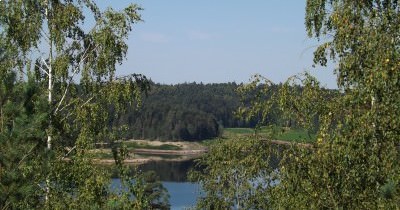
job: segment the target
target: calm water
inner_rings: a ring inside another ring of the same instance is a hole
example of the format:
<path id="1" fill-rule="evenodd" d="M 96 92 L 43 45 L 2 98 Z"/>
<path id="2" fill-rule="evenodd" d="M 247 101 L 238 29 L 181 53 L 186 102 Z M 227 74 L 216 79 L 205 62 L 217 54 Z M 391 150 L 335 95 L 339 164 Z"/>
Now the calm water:
<path id="1" fill-rule="evenodd" d="M 140 166 L 139 167 L 140 170 L 147 171 L 151 171 L 149 170 L 155 171 L 155 173 L 159 176 L 161 181 L 176 182 L 186 182 L 187 180 L 187 172 L 195 165 L 194 160 L 178 161 L 169 161 L 165 160 L 163 161 L 152 161 L 147 163 Z"/>
<path id="2" fill-rule="evenodd" d="M 171 209 L 184 209 L 188 207 L 194 206 L 197 198 L 200 192 L 199 185 L 195 183 L 191 183 L 187 181 L 187 173 L 194 165 L 194 160 L 188 160 L 186 161 L 158 161 L 150 162 L 141 166 L 140 169 L 144 171 L 152 170 L 156 172 L 162 182 L 164 186 L 169 192 L 170 198 Z"/>
<path id="3" fill-rule="evenodd" d="M 150 162 L 140 166 L 140 169 L 144 171 L 152 170 L 156 172 L 162 182 L 163 186 L 167 189 L 170 196 L 171 209 L 175 210 L 188 208 L 193 206 L 196 204 L 196 200 L 200 193 L 200 186 L 196 183 L 192 183 L 187 181 L 187 173 L 194 163 L 192 159 L 187 161 L 160 161 Z M 121 189 L 120 179 L 114 178 L 111 184 L 111 188 L 116 189 Z"/>
<path id="4" fill-rule="evenodd" d="M 153 170 L 160 178 L 164 187 L 167 189 L 170 196 L 171 209 L 175 210 L 188 208 L 193 207 L 196 203 L 196 201 L 199 196 L 201 191 L 200 186 L 196 183 L 192 183 L 187 181 L 187 173 L 195 164 L 193 160 L 189 160 L 185 161 L 156 161 L 150 162 L 140 166 L 139 169 L 145 171 Z M 120 180 L 116 178 L 112 180 L 112 188 L 116 189 L 120 189 Z M 276 168 L 279 161 L 277 157 L 273 157 L 270 163 L 272 167 Z"/>
<path id="5" fill-rule="evenodd" d="M 171 209 L 175 210 L 189 208 L 189 207 L 193 207 L 196 203 L 196 199 L 198 196 L 200 191 L 199 186 L 199 185 L 195 183 L 185 182 L 169 182 L 163 181 L 162 183 L 165 188 L 167 189 L 170 196 L 170 199 Z M 116 178 L 112 180 L 111 188 L 117 189 L 121 188 L 121 186 L 120 179 Z"/>

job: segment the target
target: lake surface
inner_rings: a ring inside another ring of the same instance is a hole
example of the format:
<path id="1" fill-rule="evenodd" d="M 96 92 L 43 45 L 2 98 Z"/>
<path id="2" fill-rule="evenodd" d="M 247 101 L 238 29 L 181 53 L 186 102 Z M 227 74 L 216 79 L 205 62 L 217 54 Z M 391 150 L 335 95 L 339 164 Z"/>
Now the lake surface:
<path id="1" fill-rule="evenodd" d="M 193 159 L 189 159 L 191 160 L 177 161 L 171 161 L 167 160 L 153 161 L 143 164 L 139 166 L 139 169 L 143 171 L 149 171 L 151 170 L 155 172 L 159 177 L 161 181 L 176 182 L 187 182 L 187 172 L 193 167 L 195 163 Z"/>
<path id="2" fill-rule="evenodd" d="M 192 183 L 187 181 L 187 173 L 194 165 L 194 160 L 187 160 L 185 161 L 154 161 L 144 164 L 139 167 L 140 170 L 147 171 L 152 170 L 156 172 L 162 182 L 163 186 L 167 189 L 170 196 L 171 209 L 175 210 L 188 208 L 192 207 L 196 204 L 196 200 L 200 193 L 200 186 L 196 183 Z M 116 189 L 120 189 L 121 187 L 120 179 L 114 178 L 111 184 L 111 188 Z"/>
<path id="3" fill-rule="evenodd" d="M 194 160 L 188 160 L 184 161 L 154 161 L 144 164 L 139 167 L 141 170 L 146 171 L 153 170 L 160 178 L 164 186 L 168 191 L 170 198 L 171 209 L 184 209 L 195 205 L 200 192 L 200 186 L 196 183 L 192 183 L 187 181 L 187 172 L 195 165 Z"/>
<path id="4" fill-rule="evenodd" d="M 173 182 L 163 181 L 162 183 L 165 188 L 167 189 L 170 196 L 170 199 L 171 209 L 176 210 L 185 209 L 191 207 L 192 207 L 196 204 L 196 200 L 200 193 L 200 189 L 199 185 L 195 183 L 185 182 Z M 112 181 L 111 186 L 114 189 L 120 189 L 121 187 L 120 179 L 116 178 L 115 177 Z"/>
<path id="5" fill-rule="evenodd" d="M 166 160 L 162 161 L 155 161 L 149 162 L 138 167 L 140 170 L 145 171 L 153 170 L 160 178 L 164 187 L 167 189 L 170 196 L 171 209 L 176 210 L 180 209 L 184 209 L 192 207 L 196 204 L 197 199 L 200 195 L 201 191 L 200 186 L 196 183 L 188 182 L 187 177 L 187 173 L 190 169 L 194 167 L 195 163 L 193 159 L 192 160 L 178 161 L 170 161 Z M 279 162 L 279 158 L 273 156 L 270 163 L 272 167 L 277 168 Z M 120 179 L 113 179 L 112 184 L 112 189 L 120 188 Z"/>
<path id="6" fill-rule="evenodd" d="M 185 182 L 163 182 L 164 187 L 167 189 L 170 195 L 170 199 L 171 209 L 177 210 L 180 209 L 184 209 L 189 207 L 193 207 L 196 203 L 196 200 L 200 193 L 200 189 L 199 185 L 195 183 Z"/>

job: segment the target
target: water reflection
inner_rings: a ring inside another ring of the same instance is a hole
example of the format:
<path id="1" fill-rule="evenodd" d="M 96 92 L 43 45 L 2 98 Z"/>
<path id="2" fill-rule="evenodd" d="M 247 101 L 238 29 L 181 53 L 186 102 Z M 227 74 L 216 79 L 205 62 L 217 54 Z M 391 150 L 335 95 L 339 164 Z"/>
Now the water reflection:
<path id="1" fill-rule="evenodd" d="M 187 160 L 175 161 L 167 160 L 163 160 L 151 161 L 146 163 L 139 166 L 139 169 L 143 171 L 148 171 L 152 170 L 156 172 L 162 182 L 163 186 L 167 189 L 170 196 L 170 202 L 172 210 L 179 209 L 186 209 L 195 206 L 197 199 L 201 192 L 199 184 L 193 183 L 187 181 L 187 172 L 193 167 L 195 163 L 194 159 Z M 119 178 L 114 178 L 111 183 L 111 187 L 113 190 L 117 190 L 121 189 L 121 184 Z"/>
<path id="2" fill-rule="evenodd" d="M 198 183 L 192 183 L 188 182 L 187 176 L 187 172 L 194 167 L 196 163 L 194 159 L 180 160 L 179 161 L 170 159 L 153 161 L 151 161 L 146 163 L 138 166 L 140 170 L 144 171 L 148 171 L 152 170 L 158 175 L 164 186 L 168 191 L 170 195 L 170 199 L 171 209 L 184 209 L 189 207 L 193 207 L 196 203 L 197 198 L 201 195 L 201 188 Z M 277 154 L 272 155 L 270 159 L 270 167 L 277 169 L 282 154 L 282 148 L 278 147 L 277 150 Z M 120 181 L 118 178 L 112 180 L 112 187 L 116 188 L 116 189 L 120 188 Z M 258 183 L 265 183 L 264 177 L 254 181 Z M 273 185 L 277 184 L 279 182 L 275 182 Z"/>
<path id="3" fill-rule="evenodd" d="M 195 183 L 183 182 L 162 182 L 163 185 L 167 190 L 170 196 L 170 197 L 169 201 L 171 206 L 171 210 L 180 209 L 187 209 L 195 206 L 197 198 L 200 194 L 200 187 L 199 185 Z M 122 189 L 121 180 L 118 178 L 114 178 L 113 180 L 112 178 L 111 186 L 110 186 L 113 191 L 118 191 Z"/>
<path id="4" fill-rule="evenodd" d="M 195 160 L 191 159 L 190 160 L 178 161 L 168 161 L 164 160 L 156 161 L 151 161 L 147 163 L 143 164 L 139 166 L 139 169 L 143 171 L 148 171 L 152 170 L 156 172 L 156 173 L 160 178 L 161 181 L 176 182 L 187 182 L 187 173 L 194 165 L 194 161 Z"/>

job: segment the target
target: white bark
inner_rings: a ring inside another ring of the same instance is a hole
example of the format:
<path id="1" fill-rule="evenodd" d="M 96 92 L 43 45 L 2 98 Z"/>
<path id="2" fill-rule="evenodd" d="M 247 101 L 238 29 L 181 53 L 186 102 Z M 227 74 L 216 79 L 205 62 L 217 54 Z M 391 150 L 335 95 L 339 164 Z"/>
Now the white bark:
<path id="1" fill-rule="evenodd" d="M 51 59 L 51 55 L 49 59 L 50 63 L 48 71 L 48 102 L 51 107 L 52 99 L 52 75 L 53 77 L 52 72 Z M 52 146 L 51 144 L 52 144 L 51 128 L 52 124 L 51 119 L 51 115 L 49 121 L 50 119 L 49 126 L 50 130 L 48 134 L 47 143 L 47 149 L 51 150 Z"/>
<path id="2" fill-rule="evenodd" d="M 47 64 L 44 60 L 43 62 L 46 67 L 47 67 L 48 79 L 49 80 L 48 85 L 48 100 L 49 106 L 51 106 L 52 100 L 52 63 L 51 65 L 52 59 L 52 45 L 51 38 L 50 38 L 48 43 L 50 47 L 49 58 L 49 62 L 48 66 Z M 47 149 L 50 150 L 51 150 L 52 147 L 51 142 L 52 144 L 51 128 L 52 124 L 51 119 L 51 112 L 50 114 L 49 125 L 48 129 L 47 144 Z M 46 185 L 45 189 L 46 189 L 45 199 L 46 203 L 49 201 L 50 187 L 50 181 L 49 176 L 47 176 L 46 181 Z M 48 17 L 48 12 L 49 2 L 46 0 L 45 3 L 45 16 Z M 50 26 L 49 29 L 49 33 L 51 33 L 50 30 Z"/>
<path id="3" fill-rule="evenodd" d="M 79 62 L 78 64 L 73 71 L 72 76 L 70 76 L 67 86 L 62 96 L 62 97 L 58 103 L 58 104 L 54 112 L 55 115 L 59 110 L 61 105 L 64 100 L 69 89 L 70 85 L 72 82 L 74 78 L 74 77 L 78 72 L 80 67 L 87 58 L 89 54 L 88 52 L 89 46 L 85 51 L 82 58 Z M 96 50 L 97 47 L 96 46 L 93 50 L 93 51 Z"/>

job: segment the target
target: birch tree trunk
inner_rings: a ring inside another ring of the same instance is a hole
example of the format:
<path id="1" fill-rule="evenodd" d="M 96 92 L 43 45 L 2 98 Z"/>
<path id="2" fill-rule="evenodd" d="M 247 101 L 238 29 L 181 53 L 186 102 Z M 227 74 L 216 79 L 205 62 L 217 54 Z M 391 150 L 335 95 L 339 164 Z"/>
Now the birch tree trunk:
<path id="1" fill-rule="evenodd" d="M 47 67 L 48 83 L 48 101 L 49 107 L 51 107 L 52 101 L 52 51 L 52 40 L 50 37 L 49 42 L 49 50 L 50 48 L 49 57 L 49 61 L 48 65 L 45 64 Z M 50 112 L 49 119 L 47 135 L 47 148 L 49 152 L 52 148 L 51 146 L 52 140 L 51 132 L 52 117 Z M 47 204 L 49 202 L 50 186 L 50 180 L 49 175 L 47 175 L 46 182 L 46 191 L 45 200 Z M 48 20 L 48 12 L 49 4 L 48 0 L 45 0 L 45 15 Z M 51 36 L 51 30 L 49 22 L 48 24 L 48 28 L 50 36 Z"/>
<path id="2" fill-rule="evenodd" d="M 41 154 L 32 157 L 38 159 L 35 166 L 43 168 L 43 172 L 37 172 L 36 187 L 40 187 L 41 191 L 37 193 L 40 198 L 39 207 L 31 208 L 66 209 L 89 209 L 94 208 L 103 209 L 108 183 L 108 175 L 92 163 L 93 158 L 89 152 L 97 141 L 114 141 L 119 135 L 114 135 L 120 128 L 108 126 L 109 107 L 114 106 L 118 115 L 126 111 L 128 104 L 139 103 L 142 90 L 148 90 L 148 81 L 144 76 L 135 74 L 124 77 L 116 77 L 116 65 L 121 63 L 126 57 L 128 46 L 126 42 L 133 24 L 141 20 L 138 11 L 142 9 L 133 3 L 119 11 L 109 8 L 102 12 L 93 0 L 62 0 L 58 1 L 39 0 L 35 1 L 0 1 L 0 33 L 10 50 L 15 50 L 15 61 L 10 69 L 32 79 L 32 83 L 35 87 L 35 101 L 28 100 L 34 107 L 32 112 L 40 112 L 36 120 L 39 128 L 37 132 L 38 138 L 37 147 Z M 91 25 L 84 21 L 87 16 L 95 21 Z M 31 70 L 29 63 L 35 64 Z"/>

